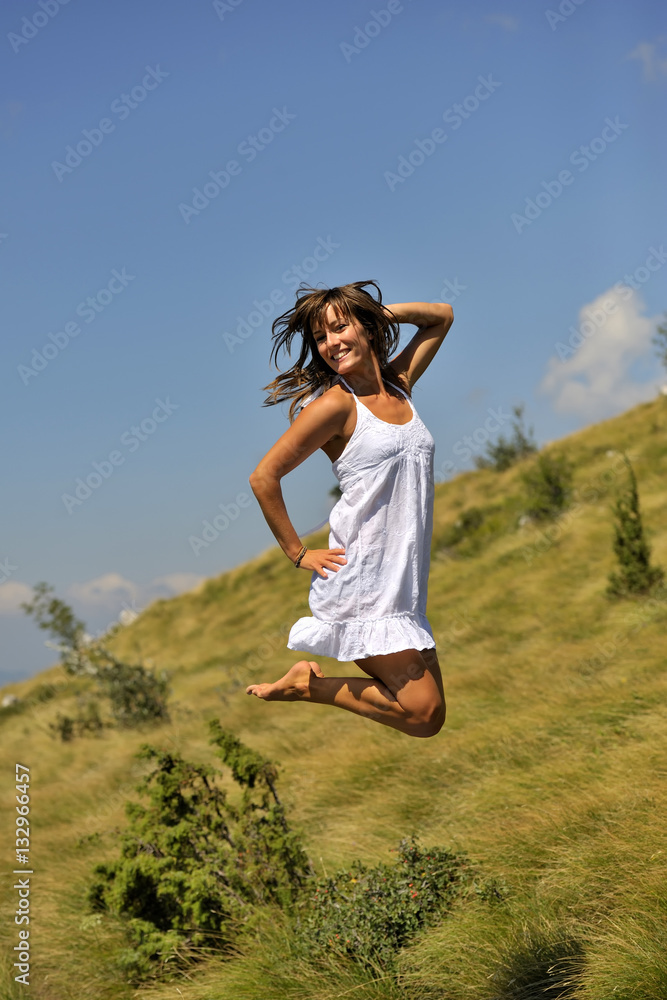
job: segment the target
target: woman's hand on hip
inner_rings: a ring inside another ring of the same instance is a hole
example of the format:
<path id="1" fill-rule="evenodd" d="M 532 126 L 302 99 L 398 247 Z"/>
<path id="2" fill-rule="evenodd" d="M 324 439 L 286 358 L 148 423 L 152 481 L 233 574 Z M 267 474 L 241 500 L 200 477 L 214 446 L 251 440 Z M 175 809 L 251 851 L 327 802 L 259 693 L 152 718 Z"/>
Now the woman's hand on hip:
<path id="1" fill-rule="evenodd" d="M 299 568 L 317 572 L 322 577 L 327 578 L 328 576 L 324 569 L 332 569 L 336 572 L 348 562 L 344 557 L 345 550 L 341 548 L 332 549 L 314 550 L 308 549 L 301 560 Z"/>

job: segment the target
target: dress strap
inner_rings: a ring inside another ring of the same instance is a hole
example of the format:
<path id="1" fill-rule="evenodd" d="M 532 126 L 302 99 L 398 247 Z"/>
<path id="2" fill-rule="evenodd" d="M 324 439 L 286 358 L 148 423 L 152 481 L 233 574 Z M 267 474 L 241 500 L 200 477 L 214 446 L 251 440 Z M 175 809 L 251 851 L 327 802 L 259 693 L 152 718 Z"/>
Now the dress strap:
<path id="1" fill-rule="evenodd" d="M 403 390 L 401 386 L 393 382 L 389 382 L 393 387 L 398 389 L 405 397 L 410 403 L 411 401 L 410 396 Z M 384 380 L 387 381 L 389 380 Z"/>
<path id="2" fill-rule="evenodd" d="M 389 382 L 386 378 L 382 380 L 396 388 L 411 402 L 409 395 L 398 385 L 393 382 Z M 338 377 L 345 385 L 355 396 L 357 395 L 354 390 L 347 382 L 342 375 L 339 374 Z"/>
<path id="3" fill-rule="evenodd" d="M 345 385 L 350 391 L 352 394 L 356 396 L 356 394 L 353 389 L 346 381 L 343 377 L 342 375 L 338 375 L 338 377 Z"/>

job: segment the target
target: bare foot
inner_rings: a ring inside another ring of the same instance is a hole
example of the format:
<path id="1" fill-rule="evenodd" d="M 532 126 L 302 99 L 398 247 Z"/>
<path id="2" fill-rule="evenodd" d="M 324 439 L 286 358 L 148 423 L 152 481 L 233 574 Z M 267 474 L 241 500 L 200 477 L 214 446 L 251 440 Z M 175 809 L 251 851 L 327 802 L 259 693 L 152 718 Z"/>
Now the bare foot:
<path id="1" fill-rule="evenodd" d="M 324 676 L 318 664 L 313 661 L 303 661 L 296 662 L 281 679 L 273 683 L 261 683 L 248 686 L 246 690 L 246 694 L 253 694 L 264 700 L 283 700 L 287 701 L 308 699 L 311 673 L 320 678 Z"/>

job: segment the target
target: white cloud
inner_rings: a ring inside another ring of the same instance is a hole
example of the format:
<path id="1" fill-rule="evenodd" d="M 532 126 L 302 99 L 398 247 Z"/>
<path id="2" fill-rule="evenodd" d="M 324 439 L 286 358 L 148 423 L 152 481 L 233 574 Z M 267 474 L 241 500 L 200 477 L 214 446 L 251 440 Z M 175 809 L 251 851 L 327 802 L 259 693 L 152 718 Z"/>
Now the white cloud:
<path id="1" fill-rule="evenodd" d="M 197 574 L 184 572 L 182 573 L 173 573 L 157 578 L 149 584 L 147 589 L 153 594 L 152 599 L 159 597 L 169 597 L 183 593 L 196 587 L 207 578 Z"/>
<path id="2" fill-rule="evenodd" d="M 29 602 L 34 596 L 32 588 L 24 583 L 13 581 L 8 581 L 0 585 L 0 615 L 26 614 L 20 606 L 20 602 Z"/>
<path id="3" fill-rule="evenodd" d="M 510 15 L 497 13 L 499 14 L 486 14 L 485 21 L 498 24 L 507 31 L 515 31 L 518 29 L 519 23 L 518 19 Z"/>
<path id="4" fill-rule="evenodd" d="M 205 577 L 192 573 L 174 573 L 159 577 L 144 586 L 127 579 L 117 573 L 110 572 L 87 582 L 79 584 L 72 584 L 67 591 L 68 597 L 75 599 L 90 608 L 114 610 L 120 606 L 136 612 L 158 598 L 169 598 L 194 588 L 204 581 Z"/>
<path id="5" fill-rule="evenodd" d="M 643 76 L 645 81 L 653 81 L 657 80 L 659 76 L 667 74 L 667 57 L 658 53 L 658 46 L 656 43 L 644 42 L 640 42 L 634 50 L 626 55 L 625 59 L 635 58 L 641 61 L 643 66 Z M 666 36 L 661 36 L 656 40 L 659 42 L 664 40 Z"/>
<path id="6" fill-rule="evenodd" d="M 74 583 L 68 588 L 67 595 L 88 606 L 106 608 L 124 602 L 132 602 L 138 598 L 140 589 L 137 585 L 116 573 L 108 573 L 84 583 Z"/>
<path id="7" fill-rule="evenodd" d="M 207 578 L 197 574 L 185 572 L 176 572 L 156 578 L 146 585 L 137 584 L 117 573 L 111 572 L 82 583 L 74 583 L 66 590 L 66 599 L 78 602 L 90 611 L 108 611 L 129 621 L 138 614 L 140 610 L 158 598 L 170 598 L 200 586 Z M 10 580 L 0 585 L 0 615 L 17 615 L 25 613 L 19 604 L 33 600 L 34 595 L 33 587 L 21 582 Z"/>
<path id="8" fill-rule="evenodd" d="M 547 372 L 539 386 L 539 391 L 551 397 L 556 412 L 573 415 L 592 421 L 606 418 L 655 397 L 661 375 L 658 361 L 654 354 L 652 342 L 659 317 L 644 317 L 645 307 L 639 295 L 628 287 L 616 285 L 580 310 L 578 330 L 582 333 L 573 342 L 582 341 L 572 355 L 570 346 L 561 344 L 559 350 L 564 360 L 557 356 L 549 359 Z M 630 372 L 631 366 L 642 362 L 650 377 L 639 380 Z"/>

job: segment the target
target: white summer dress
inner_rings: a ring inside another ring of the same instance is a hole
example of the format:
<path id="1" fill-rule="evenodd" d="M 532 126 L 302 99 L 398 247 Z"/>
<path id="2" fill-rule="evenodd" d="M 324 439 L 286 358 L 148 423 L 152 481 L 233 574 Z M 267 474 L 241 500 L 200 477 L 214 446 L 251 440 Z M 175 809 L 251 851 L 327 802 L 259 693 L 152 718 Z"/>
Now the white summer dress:
<path id="1" fill-rule="evenodd" d="M 395 425 L 381 419 L 362 403 L 341 375 L 340 379 L 355 398 L 358 422 L 341 456 L 331 466 L 343 493 L 329 515 L 329 548 L 344 548 L 346 561 L 338 571 L 327 570 L 327 579 L 313 571 L 308 602 L 313 616 L 300 618 L 290 630 L 287 648 L 332 657 L 344 662 L 409 649 L 435 648 L 435 641 L 425 613 L 426 606 L 433 518 L 434 477 L 433 472 L 434 441 L 407 394 L 398 386 L 412 409 L 412 418 L 407 424 Z"/>

